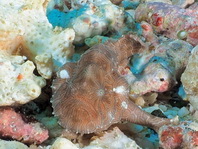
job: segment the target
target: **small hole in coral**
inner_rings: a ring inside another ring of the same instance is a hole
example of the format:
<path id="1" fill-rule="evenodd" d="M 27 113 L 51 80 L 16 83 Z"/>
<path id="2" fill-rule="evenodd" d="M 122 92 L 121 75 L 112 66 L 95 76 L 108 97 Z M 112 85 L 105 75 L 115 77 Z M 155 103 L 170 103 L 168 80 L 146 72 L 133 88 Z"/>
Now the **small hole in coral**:
<path id="1" fill-rule="evenodd" d="M 160 78 L 160 81 L 164 81 L 164 78 Z"/>

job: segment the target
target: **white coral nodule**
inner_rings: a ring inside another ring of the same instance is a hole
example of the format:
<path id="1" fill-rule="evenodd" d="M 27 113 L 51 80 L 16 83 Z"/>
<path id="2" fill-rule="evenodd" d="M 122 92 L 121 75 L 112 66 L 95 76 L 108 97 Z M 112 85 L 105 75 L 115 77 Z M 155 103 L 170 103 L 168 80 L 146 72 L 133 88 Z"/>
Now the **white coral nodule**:
<path id="1" fill-rule="evenodd" d="M 29 61 L 24 62 L 24 60 L 22 56 L 10 56 L 0 53 L 0 84 L 1 88 L 0 93 L 0 106 L 5 106 L 19 104 L 24 104 L 38 97 L 41 93 L 41 88 L 45 86 L 46 84 L 45 79 L 42 78 L 33 74 L 33 70 L 35 69 L 33 62 Z M 20 59 L 20 63 L 16 61 L 16 57 L 18 61 Z"/>

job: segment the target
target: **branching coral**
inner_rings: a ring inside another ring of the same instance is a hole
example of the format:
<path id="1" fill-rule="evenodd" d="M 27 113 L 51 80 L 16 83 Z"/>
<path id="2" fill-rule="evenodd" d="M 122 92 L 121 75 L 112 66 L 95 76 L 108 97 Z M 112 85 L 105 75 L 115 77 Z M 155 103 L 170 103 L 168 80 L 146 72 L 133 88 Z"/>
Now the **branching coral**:
<path id="1" fill-rule="evenodd" d="M 48 1 L 42 0 L 20 0 L 16 1 L 12 0 L 5 1 L 0 1 L 0 11 L 1 9 L 0 18 L 1 22 L 0 31 L 1 34 L 0 39 L 0 50 L 5 50 L 9 52 L 9 53 L 23 55 L 27 56 L 28 58 L 36 63 L 38 71 L 43 77 L 48 79 L 52 76 L 53 66 L 58 66 L 62 65 L 66 62 L 68 57 L 73 53 L 73 48 L 72 44 L 75 34 L 73 30 L 68 28 L 64 30 L 57 28 L 53 29 L 52 25 L 49 22 L 46 16 L 45 11 L 45 7 Z"/>
<path id="2" fill-rule="evenodd" d="M 136 53 L 139 53 L 145 50 L 145 45 L 135 37 L 131 35 L 128 35 L 115 42 L 109 41 L 104 44 L 100 44 L 93 47 L 83 54 L 80 60 L 76 63 L 68 63 L 60 70 L 59 75 L 64 72 L 68 75 L 63 75 L 66 80 L 59 77 L 56 79 L 53 85 L 54 90 L 52 102 L 55 114 L 59 119 L 62 126 L 72 132 L 81 133 L 91 133 L 107 129 L 109 126 L 122 120 L 128 120 L 134 123 L 145 125 L 151 127 L 157 131 L 162 125 L 171 123 L 171 120 L 155 117 L 145 112 L 128 99 L 128 84 L 123 76 L 121 75 L 119 70 L 126 67 L 130 56 Z M 75 66 L 72 70 L 71 65 Z"/>
<path id="3" fill-rule="evenodd" d="M 170 38 L 177 39 L 181 39 L 185 40 L 193 45 L 197 45 L 198 43 L 198 16 L 195 10 L 187 9 L 180 8 L 180 7 L 158 2 L 152 2 L 150 3 L 140 4 L 136 10 L 135 17 L 138 22 L 145 21 L 152 25 L 154 29 L 157 33 L 162 34 Z"/>
<path id="4" fill-rule="evenodd" d="M 10 137 L 13 139 L 15 139 L 21 141 L 25 143 L 34 143 L 39 144 L 46 140 L 48 137 L 48 131 L 42 128 L 41 127 L 39 123 L 28 123 L 24 121 L 22 115 L 19 115 L 21 114 L 15 112 L 13 109 L 9 108 L 3 108 L 1 109 L 0 110 L 0 120 L 1 118 L 0 125 L 0 132 L 1 136 L 6 137 Z"/>

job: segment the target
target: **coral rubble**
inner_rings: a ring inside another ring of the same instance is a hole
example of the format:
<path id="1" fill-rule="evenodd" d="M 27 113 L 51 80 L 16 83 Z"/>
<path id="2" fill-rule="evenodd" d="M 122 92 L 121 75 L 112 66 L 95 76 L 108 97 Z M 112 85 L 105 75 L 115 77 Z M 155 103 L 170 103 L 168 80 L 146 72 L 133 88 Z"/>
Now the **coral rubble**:
<path id="1" fill-rule="evenodd" d="M 161 127 L 160 130 L 159 137 L 160 135 L 160 143 L 163 148 L 168 149 L 184 148 L 193 149 L 197 148 L 198 144 L 198 124 L 196 123 L 188 122 L 184 122 L 177 126 L 169 126 L 171 125 Z"/>
<path id="2" fill-rule="evenodd" d="M 198 16 L 196 12 L 196 10 L 186 9 L 181 8 L 177 6 L 172 5 L 158 2 L 149 2 L 151 3 L 140 4 L 136 10 L 135 17 L 138 22 L 145 21 L 152 25 L 154 29 L 157 33 L 162 34 L 170 38 L 177 39 L 181 39 L 185 40 L 191 44 L 193 45 L 197 45 L 198 43 L 198 36 L 197 38 L 198 32 Z"/>
<path id="3" fill-rule="evenodd" d="M 188 62 L 188 59 L 193 48 L 190 44 L 184 41 L 180 40 L 166 40 L 156 45 L 156 46 L 154 50 L 149 53 L 142 53 L 138 55 L 135 55 L 133 59 L 132 60 L 132 71 L 135 76 L 131 77 L 126 75 L 126 79 L 128 79 L 130 86 L 130 92 L 131 96 L 138 95 L 142 95 L 151 92 L 163 92 L 168 90 L 172 87 L 176 85 L 177 81 L 181 78 L 181 74 L 184 70 Z"/>
<path id="4" fill-rule="evenodd" d="M 74 144 L 70 141 L 65 138 L 57 138 L 55 142 L 54 142 L 50 148 L 51 149 L 103 149 L 107 148 L 112 149 L 141 149 L 135 142 L 135 141 L 129 138 L 125 135 L 124 134 L 119 128 L 116 127 L 112 130 L 108 131 L 102 134 L 102 136 L 98 137 L 97 136 L 93 137 L 93 141 L 89 142 L 91 143 L 85 147 L 80 148 L 78 144 Z"/>
<path id="5" fill-rule="evenodd" d="M 64 28 L 72 28 L 75 32 L 75 36 L 74 43 L 79 44 L 84 42 L 85 38 L 92 37 L 96 35 L 99 35 L 104 34 L 110 32 L 121 32 L 122 28 L 123 28 L 127 25 L 125 23 L 126 15 L 122 7 L 117 7 L 119 6 L 113 5 L 110 1 L 108 2 L 104 1 L 104 2 L 100 1 L 98 2 L 96 1 L 92 3 L 85 1 L 85 4 L 81 3 L 79 4 L 75 4 L 79 1 L 72 1 L 71 3 L 72 7 L 74 4 L 80 8 L 78 9 L 75 7 L 66 13 L 56 9 L 49 10 L 47 14 L 49 20 L 52 25 L 56 26 L 60 26 Z M 78 6 L 80 5 L 81 7 Z"/>
<path id="6" fill-rule="evenodd" d="M 3 149 L 29 149 L 29 147 L 20 142 L 16 141 L 10 141 L 0 140 L 0 148 Z"/>
<path id="7" fill-rule="evenodd" d="M 76 146 L 70 141 L 65 138 L 57 138 L 50 148 L 51 149 L 80 149 Z"/>
<path id="8" fill-rule="evenodd" d="M 84 149 L 92 149 L 99 148 L 103 149 L 104 146 L 108 147 L 106 148 L 117 149 L 123 148 L 126 149 L 141 149 L 141 147 L 136 144 L 135 141 L 129 138 L 125 135 L 124 134 L 119 128 L 115 127 L 114 129 L 108 132 L 109 131 L 105 132 L 105 134 L 101 137 L 97 138 L 91 142 L 88 146 L 83 148 Z"/>
<path id="9" fill-rule="evenodd" d="M 21 141 L 25 143 L 34 143 L 39 144 L 46 140 L 48 137 L 48 131 L 42 128 L 39 123 L 26 123 L 23 119 L 22 115 L 19 115 L 21 114 L 15 112 L 13 109 L 9 108 L 1 108 L 0 111 L 0 119 L 1 117 L 0 126 L 0 132 L 1 136 L 6 137 L 11 137 L 9 138 L 15 139 Z"/>
<path id="10" fill-rule="evenodd" d="M 38 97 L 41 93 L 41 88 L 45 86 L 46 84 L 46 80 L 41 77 L 34 75 L 33 71 L 34 71 L 35 67 L 33 63 L 34 62 L 29 61 L 29 60 L 25 62 L 26 57 L 22 56 L 11 56 L 1 51 L 0 52 L 0 87 L 1 85 L 0 94 L 0 106 L 6 106 L 13 105 L 24 104 Z"/>
<path id="11" fill-rule="evenodd" d="M 182 75 L 181 80 L 184 87 L 184 89 L 187 95 L 187 100 L 189 100 L 192 105 L 194 108 L 194 109 L 198 110 L 198 79 L 196 74 L 198 69 L 198 63 L 197 65 L 198 55 L 198 46 L 196 46 L 192 51 L 192 55 L 190 56 L 189 61 L 187 65 L 187 67 L 183 74 Z"/>
<path id="12" fill-rule="evenodd" d="M 0 0 L 0 117 L 0 148 L 5 149 L 105 149 L 131 149 L 151 148 L 175 149 L 177 148 L 196 149 L 198 145 L 198 84 L 197 71 L 198 65 L 197 61 L 198 45 L 198 2 L 191 0 L 16 0 Z"/>
<path id="13" fill-rule="evenodd" d="M 75 34 L 73 30 L 68 28 L 64 30 L 57 28 L 53 29 L 52 25 L 49 22 L 47 18 L 45 13 L 46 9 L 47 1 L 43 0 L 20 0 L 16 1 L 12 0 L 8 0 L 6 1 L 0 1 L 0 8 L 1 12 L 0 17 L 1 23 L 0 30 L 1 34 L 0 39 L 0 49 L 4 51 L 4 47 L 6 47 L 8 52 L 13 49 L 17 50 L 17 54 L 27 56 L 28 58 L 36 63 L 38 71 L 44 78 L 48 79 L 52 77 L 53 66 L 57 67 L 66 63 L 68 57 L 73 53 L 73 49 L 72 42 L 74 38 Z"/>

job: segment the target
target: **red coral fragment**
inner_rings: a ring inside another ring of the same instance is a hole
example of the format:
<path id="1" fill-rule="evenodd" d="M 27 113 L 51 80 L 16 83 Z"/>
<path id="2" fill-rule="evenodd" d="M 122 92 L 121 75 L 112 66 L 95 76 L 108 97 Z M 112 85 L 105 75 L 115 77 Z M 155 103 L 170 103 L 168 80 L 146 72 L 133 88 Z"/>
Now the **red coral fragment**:
<path id="1" fill-rule="evenodd" d="M 90 24 L 90 19 L 88 17 L 84 17 L 86 18 L 83 18 L 83 22 L 88 23 L 86 24 Z"/>
<path id="2" fill-rule="evenodd" d="M 159 26 L 163 24 L 163 18 L 162 17 L 158 17 L 156 22 L 156 26 Z"/>
<path id="3" fill-rule="evenodd" d="M 17 77 L 18 82 L 19 81 L 23 79 L 23 75 L 21 74 L 20 73 Z"/>
<path id="4" fill-rule="evenodd" d="M 178 127 L 176 128 L 169 126 L 168 128 L 162 131 L 161 136 L 161 141 L 163 145 L 163 147 L 167 148 L 174 149 L 178 147 L 180 147 L 181 144 L 183 140 L 182 128 Z"/>
<path id="5" fill-rule="evenodd" d="M 194 149 L 198 147 L 198 131 L 195 129 L 197 126 L 197 123 L 194 123 L 194 121 L 192 125 L 192 122 L 184 121 L 185 122 L 182 122 L 178 125 L 172 125 L 161 127 L 160 130 L 159 134 L 160 142 L 161 147 L 167 149 L 176 149 L 181 148 L 190 149 Z M 194 128 L 194 124 L 196 127 Z M 193 127 L 191 129 L 191 126 Z"/>
<path id="6" fill-rule="evenodd" d="M 197 34 L 198 30 L 198 26 L 194 27 L 193 27 L 188 30 L 189 37 L 193 38 L 198 39 L 198 32 Z"/>
<path id="7" fill-rule="evenodd" d="M 141 27 L 146 31 L 150 31 L 151 30 L 149 25 L 145 24 L 141 24 Z"/>
<path id="8" fill-rule="evenodd" d="M 191 142 L 194 146 L 198 146 L 198 131 L 192 132 L 191 130 L 188 134 L 192 137 L 192 141 Z"/>
<path id="9" fill-rule="evenodd" d="M 32 143 L 39 144 L 46 140 L 48 137 L 48 131 L 45 129 L 41 128 L 40 124 L 38 123 L 26 123 L 23 119 L 21 114 L 17 113 L 13 110 L 14 109 L 8 108 L 2 109 L 4 108 L 0 109 L 0 133 L 2 137 L 10 137 L 13 139 L 15 139 L 21 141 L 25 143 Z"/>
<path id="10" fill-rule="evenodd" d="M 163 17 L 159 16 L 159 14 L 158 13 L 154 13 L 152 16 L 153 23 L 152 24 L 156 26 L 161 26 L 163 23 Z"/>

